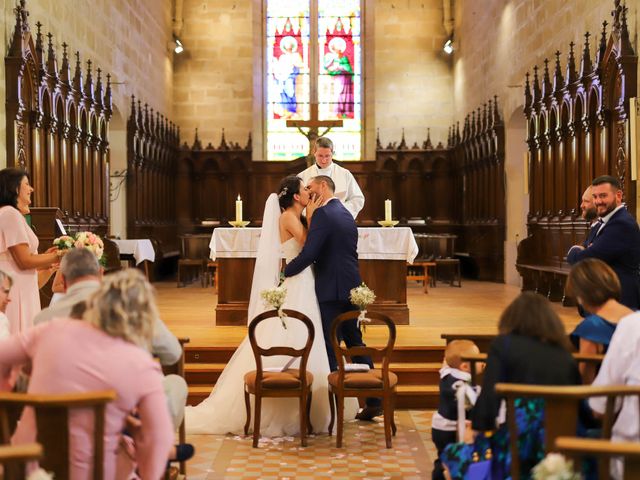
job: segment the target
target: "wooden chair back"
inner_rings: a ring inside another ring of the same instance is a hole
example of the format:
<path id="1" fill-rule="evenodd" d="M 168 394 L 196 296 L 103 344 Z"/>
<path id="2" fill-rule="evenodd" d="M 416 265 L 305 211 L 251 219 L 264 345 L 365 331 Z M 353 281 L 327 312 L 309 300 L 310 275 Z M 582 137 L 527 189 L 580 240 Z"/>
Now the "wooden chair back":
<path id="1" fill-rule="evenodd" d="M 603 419 L 602 438 L 610 439 L 615 417 L 615 404 L 618 397 L 637 396 L 640 402 L 640 386 L 605 386 L 601 387 L 587 386 L 545 386 L 518 384 L 498 383 L 495 387 L 497 394 L 505 398 L 507 402 L 507 421 L 510 437 L 511 463 L 511 472 L 513 480 L 518 480 L 520 476 L 519 453 L 517 440 L 518 432 L 515 415 L 515 400 L 519 398 L 541 398 L 544 402 L 545 453 L 554 451 L 557 438 L 561 436 L 575 436 L 578 425 L 578 413 L 580 401 L 591 397 L 606 397 L 606 405 Z"/>
<path id="2" fill-rule="evenodd" d="M 37 441 L 42 445 L 44 453 L 39 465 L 47 471 L 53 472 L 56 478 L 70 478 L 69 414 L 72 409 L 89 408 L 93 409 L 94 419 L 93 444 L 94 448 L 92 479 L 102 480 L 104 476 L 104 429 L 106 405 L 116 398 L 116 391 L 104 391 L 48 395 L 38 394 L 0 393 L 0 427 L 1 443 L 8 444 L 12 434 L 10 426 L 10 417 L 16 409 L 21 409 L 26 406 L 33 407 L 35 411 L 37 434 Z"/>
<path id="3" fill-rule="evenodd" d="M 360 311 L 351 311 L 339 315 L 332 323 L 330 336 L 337 361 L 339 376 L 339 384 L 343 386 L 345 371 L 345 357 L 351 358 L 355 356 L 369 356 L 374 360 L 381 361 L 382 369 L 383 390 L 389 389 L 389 368 L 390 362 L 397 336 L 395 323 L 387 316 L 381 313 L 368 311 L 366 315 L 367 319 L 375 320 L 387 327 L 388 331 L 388 336 L 386 345 L 379 347 L 364 346 L 350 347 L 343 346 L 340 342 L 338 336 L 338 330 L 344 322 L 351 321 L 357 321 Z"/>
<path id="4" fill-rule="evenodd" d="M 478 385 L 480 381 L 478 377 L 481 376 L 477 373 L 476 366 L 479 363 L 486 363 L 488 356 L 486 353 L 481 353 L 477 354 L 472 354 L 462 355 L 461 359 L 464 363 L 465 361 L 470 363 L 471 377 L 471 385 Z M 572 355 L 576 363 L 583 363 L 599 365 L 601 364 L 604 358 L 604 354 L 582 354 L 575 352 Z"/>
<path id="5" fill-rule="evenodd" d="M 640 478 L 640 442 L 625 442 L 586 438 L 568 437 L 562 437 L 556 438 L 555 450 L 574 460 L 574 470 L 578 463 L 575 459 L 581 456 L 597 457 L 599 466 L 599 474 L 598 478 L 609 478 L 610 469 L 608 464 L 612 457 L 624 457 L 624 467 L 623 480 L 636 480 Z"/>
<path id="6" fill-rule="evenodd" d="M 204 261 L 209 258 L 209 245 L 210 237 L 203 235 L 194 235 L 189 234 L 181 236 L 181 259 L 198 260 Z"/>
<path id="7" fill-rule="evenodd" d="M 30 444 L 12 445 L 0 445 L 0 465 L 4 465 L 4 474 L 2 478 L 5 480 L 22 480 L 26 478 L 26 466 L 27 462 L 39 460 L 42 456 L 43 449 L 41 445 L 37 443 L 28 443 Z"/>
<path id="8" fill-rule="evenodd" d="M 190 337 L 180 337 L 178 340 L 182 348 L 182 352 L 179 359 L 175 364 L 167 366 L 162 366 L 162 368 L 164 375 L 175 374 L 185 379 L 185 345 L 190 342 Z M 179 442 L 183 444 L 186 443 L 186 429 L 185 420 L 184 417 L 179 427 Z M 186 475 L 186 462 L 182 461 L 180 463 L 180 472 L 182 475 Z"/>
<path id="9" fill-rule="evenodd" d="M 288 309 L 283 310 L 287 317 L 286 322 L 290 319 L 295 319 L 302 322 L 307 328 L 308 334 L 307 340 L 303 348 L 299 349 L 286 346 L 276 346 L 264 348 L 259 345 L 256 336 L 256 330 L 259 324 L 268 319 L 277 318 L 278 314 L 278 310 L 270 310 L 262 313 L 255 317 L 251 322 L 248 329 L 248 334 L 256 365 L 256 394 L 262 390 L 262 383 L 264 374 L 262 362 L 262 356 L 284 356 L 297 357 L 301 358 L 299 370 L 300 372 L 301 390 L 307 389 L 305 373 L 309 357 L 315 336 L 315 329 L 313 324 L 307 316 L 300 312 Z"/>

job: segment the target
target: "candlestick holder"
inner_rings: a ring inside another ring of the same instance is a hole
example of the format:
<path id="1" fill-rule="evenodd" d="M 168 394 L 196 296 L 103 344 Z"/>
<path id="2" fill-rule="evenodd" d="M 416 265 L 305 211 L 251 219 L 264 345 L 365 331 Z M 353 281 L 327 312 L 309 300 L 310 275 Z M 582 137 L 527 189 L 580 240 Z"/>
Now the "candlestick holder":
<path id="1" fill-rule="evenodd" d="M 243 228 L 247 226 L 250 222 L 251 221 L 239 221 L 235 220 L 237 221 L 229 221 L 228 223 L 235 228 Z"/>
<path id="2" fill-rule="evenodd" d="M 383 227 L 393 227 L 399 223 L 399 221 L 393 220 L 382 220 L 377 223 Z"/>

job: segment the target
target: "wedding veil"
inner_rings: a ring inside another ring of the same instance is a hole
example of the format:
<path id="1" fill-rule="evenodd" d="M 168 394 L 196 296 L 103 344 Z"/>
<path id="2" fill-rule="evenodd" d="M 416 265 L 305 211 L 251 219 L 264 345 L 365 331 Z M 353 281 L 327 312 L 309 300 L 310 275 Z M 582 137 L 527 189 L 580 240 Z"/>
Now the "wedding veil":
<path id="1" fill-rule="evenodd" d="M 278 285 L 282 258 L 279 225 L 279 220 L 281 213 L 277 194 L 271 193 L 265 204 L 263 219 L 252 283 L 248 312 L 248 323 L 259 314 L 270 308 L 265 306 L 260 295 L 262 291 Z"/>

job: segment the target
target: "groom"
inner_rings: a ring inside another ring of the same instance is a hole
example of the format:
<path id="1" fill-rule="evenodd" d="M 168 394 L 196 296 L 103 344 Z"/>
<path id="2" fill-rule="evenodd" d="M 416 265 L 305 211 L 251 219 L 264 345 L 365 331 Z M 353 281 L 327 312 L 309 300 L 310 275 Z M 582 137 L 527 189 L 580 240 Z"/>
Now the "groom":
<path id="1" fill-rule="evenodd" d="M 358 233 L 354 218 L 334 194 L 335 188 L 333 180 L 327 176 L 316 176 L 310 180 L 307 189 L 316 198 L 326 199 L 323 206 L 313 212 L 305 244 L 299 255 L 285 267 L 285 277 L 293 276 L 315 263 L 315 287 L 322 320 L 325 342 L 331 371 L 337 370 L 337 363 L 330 337 L 331 326 L 334 319 L 342 313 L 356 309 L 349 300 L 350 290 L 361 284 L 357 251 Z M 347 347 L 364 346 L 361 333 L 354 320 L 344 323 L 338 337 L 343 339 Z M 370 420 L 382 413 L 380 400 L 376 398 L 367 398 L 366 406 L 355 418 L 362 420 Z M 373 369 L 372 360 L 368 357 L 353 357 L 355 362 L 368 364 Z"/>

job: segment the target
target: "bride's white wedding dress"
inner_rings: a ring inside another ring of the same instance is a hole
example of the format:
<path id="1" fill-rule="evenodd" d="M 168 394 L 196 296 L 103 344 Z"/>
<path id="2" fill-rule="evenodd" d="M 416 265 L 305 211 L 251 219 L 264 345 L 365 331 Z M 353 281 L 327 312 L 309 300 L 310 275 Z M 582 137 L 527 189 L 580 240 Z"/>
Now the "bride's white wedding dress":
<path id="1" fill-rule="evenodd" d="M 186 430 L 192 434 L 243 434 L 246 417 L 244 399 L 244 374 L 255 369 L 255 361 L 248 337 L 245 337 L 226 366 L 209 397 L 196 406 L 186 408 Z M 330 372 L 319 308 L 315 293 L 315 280 L 310 267 L 296 276 L 287 278 L 283 284 L 287 290 L 284 308 L 300 311 L 310 318 L 315 328 L 315 336 L 307 367 L 314 377 L 312 389 L 311 422 L 315 432 L 327 432 L 330 416 L 327 387 L 327 377 Z M 295 398 L 262 398 L 261 435 L 267 437 L 289 436 L 299 433 L 299 401 Z M 257 343 L 266 348 L 277 345 L 284 345 L 302 349 L 308 337 L 305 325 L 294 319 L 286 319 L 287 329 L 283 327 L 279 318 L 275 317 L 261 323 L 256 332 Z M 292 238 L 280 245 L 287 263 L 297 256 L 302 247 Z M 263 357 L 263 368 L 283 367 L 291 357 Z M 357 410 L 357 400 L 345 401 L 345 418 L 353 418 Z M 258 308 L 251 303 L 258 301 L 253 292 L 249 309 L 251 318 L 267 308 Z M 251 397 L 253 418 L 253 395 Z M 266 240 L 263 234 L 260 241 Z M 298 360 L 293 367 L 300 365 Z M 258 266 L 254 275 L 258 275 Z"/>

